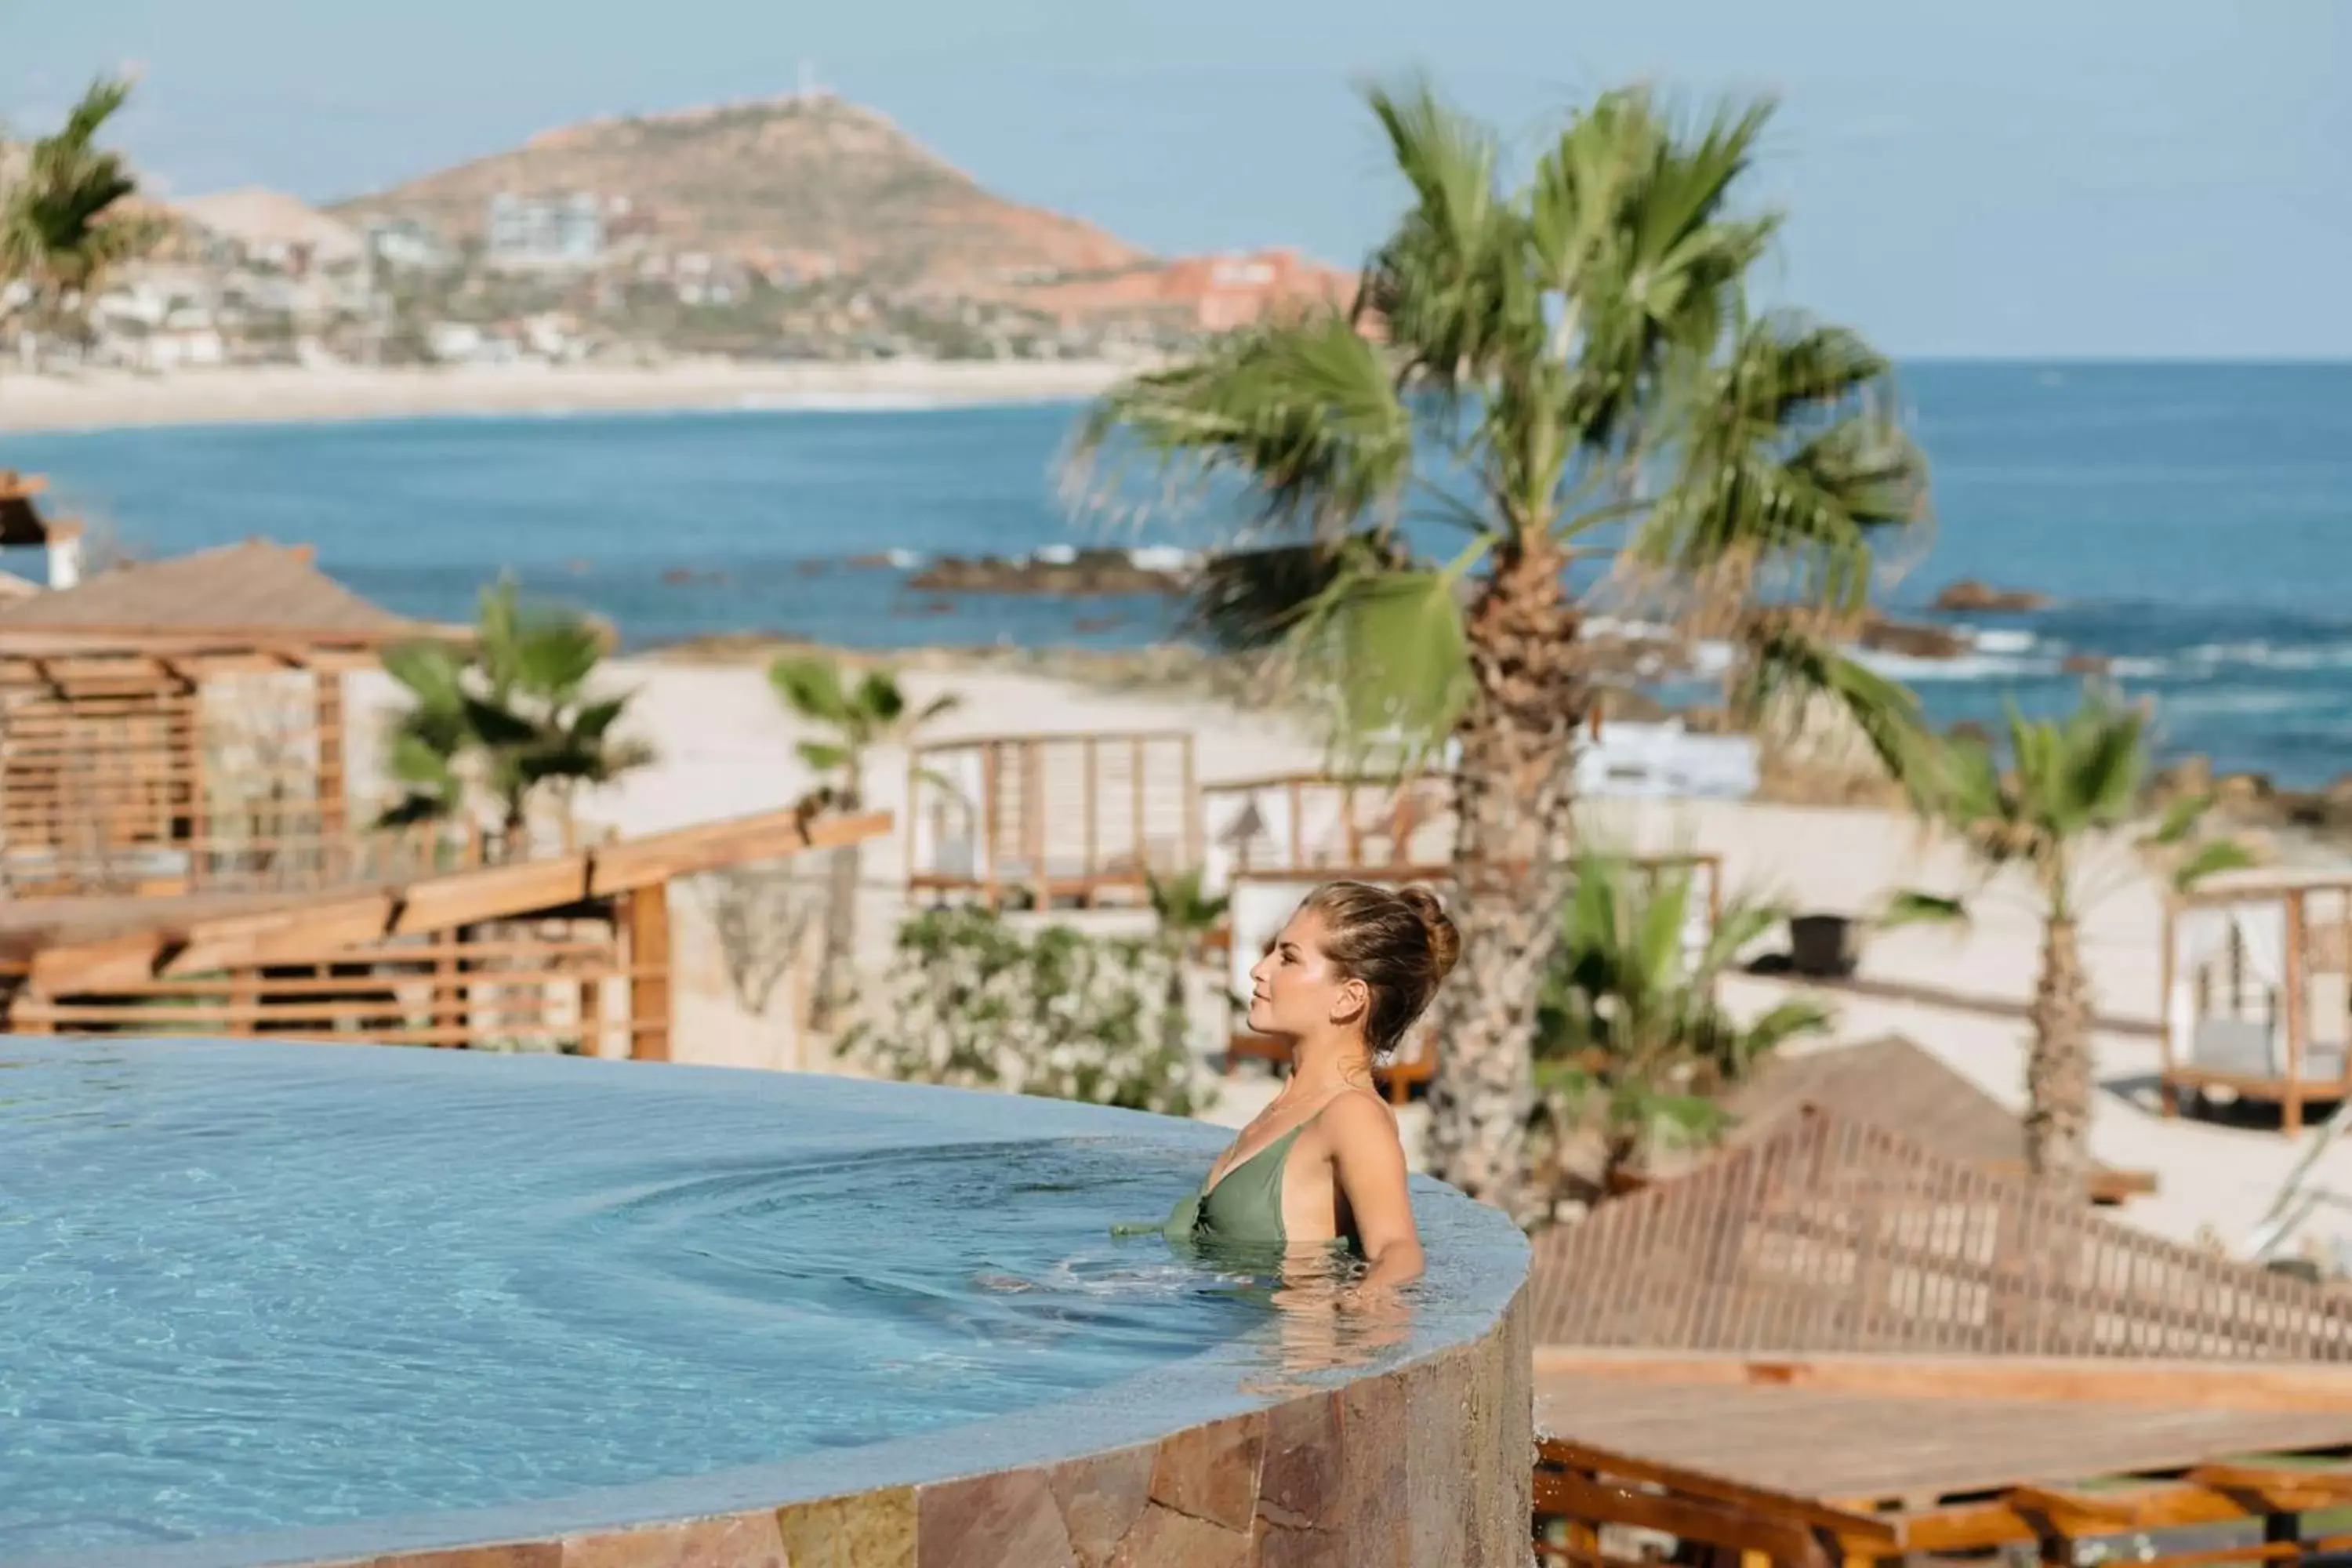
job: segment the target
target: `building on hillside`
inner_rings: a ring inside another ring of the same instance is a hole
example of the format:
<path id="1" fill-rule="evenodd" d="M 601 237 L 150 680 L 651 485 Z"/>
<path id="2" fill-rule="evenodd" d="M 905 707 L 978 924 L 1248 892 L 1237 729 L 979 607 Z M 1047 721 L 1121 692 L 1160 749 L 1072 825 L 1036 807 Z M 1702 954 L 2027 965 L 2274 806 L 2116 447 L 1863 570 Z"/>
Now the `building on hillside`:
<path id="1" fill-rule="evenodd" d="M 603 259 L 606 240 L 604 206 L 594 195 L 580 192 L 564 197 L 526 197 L 501 191 L 488 199 L 485 228 L 487 262 L 494 268 L 525 270 L 593 267 Z"/>
<path id="2" fill-rule="evenodd" d="M 366 220 L 362 232 L 372 258 L 393 271 L 435 271 L 457 265 L 460 254 L 435 226 L 414 217 L 375 216 Z"/>

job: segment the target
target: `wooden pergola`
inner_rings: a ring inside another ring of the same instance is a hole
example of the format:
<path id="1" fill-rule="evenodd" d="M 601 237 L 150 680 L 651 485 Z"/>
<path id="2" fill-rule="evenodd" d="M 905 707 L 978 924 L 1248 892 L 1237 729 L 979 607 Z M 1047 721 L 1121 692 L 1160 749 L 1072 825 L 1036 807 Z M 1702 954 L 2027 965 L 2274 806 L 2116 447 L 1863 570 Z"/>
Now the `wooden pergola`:
<path id="1" fill-rule="evenodd" d="M 2269 874 L 2225 879 L 2173 900 L 2168 907 L 2165 934 L 2161 1099 L 2166 1114 L 2178 1114 L 2183 1096 L 2196 1103 L 2217 1092 L 2277 1106 L 2284 1131 L 2299 1132 L 2310 1103 L 2338 1103 L 2352 1094 L 2352 878 Z"/>
<path id="2" fill-rule="evenodd" d="M 453 633 L 398 616 L 360 598 L 317 571 L 308 548 L 251 542 L 111 571 L 0 608 L 0 883 L 13 895 L 304 888 L 429 868 L 445 851 L 436 846 L 369 838 L 352 819 L 344 676 L 377 663 L 386 645 Z M 242 715 L 227 710 L 239 699 L 256 710 Z"/>
<path id="3" fill-rule="evenodd" d="M 888 814 L 817 818 L 794 808 L 685 828 L 546 858 L 331 893 L 40 900 L 0 905 L 0 980 L 11 984 L 0 1016 L 9 1033 L 192 1033 L 232 1037 L 271 1036 L 443 1047 L 528 1046 L 667 1060 L 672 1024 L 669 883 L 682 877 L 859 842 L 889 831 Z"/>
<path id="4" fill-rule="evenodd" d="M 1181 731 L 1011 734 L 945 741 L 912 748 L 908 773 L 909 887 L 916 890 L 972 898 L 991 908 L 1089 908 L 1146 901 L 1151 879 L 1187 870 L 1200 864 L 1201 834 L 1192 733 Z"/>

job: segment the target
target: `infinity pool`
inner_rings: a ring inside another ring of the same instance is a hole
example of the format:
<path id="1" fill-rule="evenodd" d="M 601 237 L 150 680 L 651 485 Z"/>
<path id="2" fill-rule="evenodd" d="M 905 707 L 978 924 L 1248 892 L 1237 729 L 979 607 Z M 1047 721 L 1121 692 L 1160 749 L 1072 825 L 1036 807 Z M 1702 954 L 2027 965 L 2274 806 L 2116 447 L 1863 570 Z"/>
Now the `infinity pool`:
<path id="1" fill-rule="evenodd" d="M 1050 1102 L 830 1079 L 380 1047 L 0 1039 L 0 1560 L 47 1559 L 534 1502 L 865 1448 L 1048 1405 L 1242 1343 L 1280 1359 L 1269 1292 L 1244 1270 L 1174 1255 L 1161 1239 L 1112 1240 L 1111 1221 L 1156 1216 L 1194 1182 L 1223 1134 L 1213 1129 Z M 1433 1279 L 1445 1279 L 1448 1242 L 1479 1227 L 1449 1209 L 1428 1218 Z M 1443 1319 L 1448 1300 L 1433 1288 L 1423 1309 Z"/>

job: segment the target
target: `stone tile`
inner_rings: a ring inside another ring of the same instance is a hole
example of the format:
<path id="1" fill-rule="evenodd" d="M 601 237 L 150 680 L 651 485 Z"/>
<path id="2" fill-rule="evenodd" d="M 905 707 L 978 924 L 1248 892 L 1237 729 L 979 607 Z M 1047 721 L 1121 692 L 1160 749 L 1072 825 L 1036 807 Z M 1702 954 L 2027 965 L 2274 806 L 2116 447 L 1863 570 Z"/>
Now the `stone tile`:
<path id="1" fill-rule="evenodd" d="M 517 1542 L 389 1555 L 376 1559 L 377 1568 L 561 1568 L 563 1549 L 561 1542 Z"/>
<path id="2" fill-rule="evenodd" d="M 1465 1427 L 1469 1358 L 1456 1352 L 1412 1367 L 1402 1376 L 1406 1427 L 1406 1506 L 1409 1561 L 1412 1568 L 1454 1568 L 1473 1559 L 1473 1532 L 1465 1523 L 1478 1458 Z"/>
<path id="3" fill-rule="evenodd" d="M 1262 1518 L 1257 1541 L 1256 1568 L 1351 1568 L 1339 1534 L 1327 1530 L 1294 1530 L 1270 1526 Z"/>
<path id="4" fill-rule="evenodd" d="M 782 1507 L 773 1516 L 789 1568 L 915 1568 L 917 1558 L 917 1506 L 913 1488 L 900 1487 Z"/>
<path id="5" fill-rule="evenodd" d="M 1338 1394 L 1342 1460 L 1340 1503 L 1336 1522 L 1350 1568 L 1403 1568 L 1407 1561 L 1407 1498 L 1405 1403 L 1402 1380 L 1394 1374 L 1358 1380 Z"/>
<path id="6" fill-rule="evenodd" d="M 1111 1568 L 1251 1568 L 1255 1559 L 1255 1544 L 1248 1530 L 1231 1530 L 1204 1519 L 1178 1511 L 1155 1501 L 1146 1510 L 1111 1560 Z"/>
<path id="7" fill-rule="evenodd" d="M 1315 1394 L 1288 1401 L 1268 1412 L 1265 1455 L 1262 1465 L 1257 1512 L 1269 1525 L 1288 1531 L 1337 1524 L 1343 1470 L 1340 1420 L 1337 1394 Z"/>
<path id="8" fill-rule="evenodd" d="M 1076 1559 L 1044 1470 L 1026 1468 L 923 1486 L 918 1493 L 917 1568 L 1076 1568 Z"/>
<path id="9" fill-rule="evenodd" d="M 1150 1489 L 1150 1500 L 1175 1510 L 1246 1535 L 1255 1512 L 1266 1425 L 1265 1414 L 1255 1413 L 1186 1430 L 1160 1441 Z"/>
<path id="10" fill-rule="evenodd" d="M 1139 1519 L 1148 1502 L 1157 1456 L 1154 1447 L 1146 1445 L 1058 1464 L 1048 1470 L 1048 1483 L 1079 1568 L 1106 1568 L 1118 1546 Z"/>
<path id="11" fill-rule="evenodd" d="M 746 1514 L 567 1538 L 562 1543 L 562 1568 L 798 1568 L 788 1561 L 777 1517 L 772 1512 Z"/>

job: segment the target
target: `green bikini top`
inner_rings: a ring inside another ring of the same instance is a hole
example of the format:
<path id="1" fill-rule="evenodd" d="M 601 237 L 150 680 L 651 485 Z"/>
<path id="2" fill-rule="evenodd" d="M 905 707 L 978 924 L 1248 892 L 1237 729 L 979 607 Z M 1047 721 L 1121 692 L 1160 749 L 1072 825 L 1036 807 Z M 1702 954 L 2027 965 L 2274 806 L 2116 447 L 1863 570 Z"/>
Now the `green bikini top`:
<path id="1" fill-rule="evenodd" d="M 1179 1200 L 1160 1229 L 1172 1241 L 1198 1241 L 1227 1246 L 1281 1247 L 1287 1244 L 1281 1207 L 1288 1152 L 1301 1131 L 1317 1118 L 1311 1116 L 1210 1184 L 1205 1176 L 1202 1189 Z M 1360 1243 L 1353 1234 L 1334 1239 L 1334 1245 L 1354 1247 Z"/>

